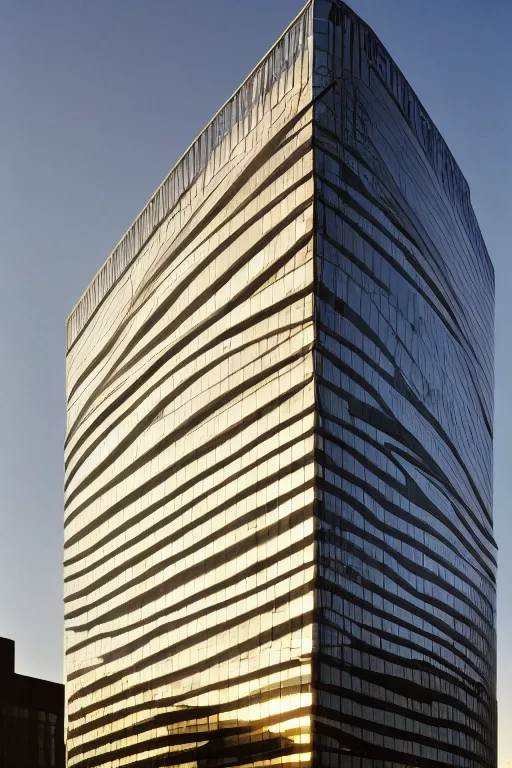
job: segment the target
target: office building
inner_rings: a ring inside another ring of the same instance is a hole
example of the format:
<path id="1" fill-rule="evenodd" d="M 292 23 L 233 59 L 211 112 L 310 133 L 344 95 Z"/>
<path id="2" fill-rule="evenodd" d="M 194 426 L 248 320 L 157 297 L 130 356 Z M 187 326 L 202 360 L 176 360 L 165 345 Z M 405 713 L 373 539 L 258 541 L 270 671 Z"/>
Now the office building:
<path id="1" fill-rule="evenodd" d="M 427 112 L 374 33 L 339 0 L 313 0 L 182 157 L 98 273 L 68 319 L 65 550 L 67 753 L 69 766 L 325 766 L 345 768 L 480 768 L 496 766 L 495 641 L 496 551 L 492 528 L 493 270 L 472 208 L 467 183 Z"/>
<path id="2" fill-rule="evenodd" d="M 0 768 L 64 768 L 64 685 L 58 684 L 15 673 L 15 643 L 11 640 L 0 637 Z"/>

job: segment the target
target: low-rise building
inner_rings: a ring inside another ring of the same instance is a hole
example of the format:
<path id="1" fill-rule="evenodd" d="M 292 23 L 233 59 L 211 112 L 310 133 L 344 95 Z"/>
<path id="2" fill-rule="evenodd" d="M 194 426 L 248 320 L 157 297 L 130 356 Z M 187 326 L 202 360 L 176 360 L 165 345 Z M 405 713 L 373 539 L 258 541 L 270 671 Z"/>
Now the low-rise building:
<path id="1" fill-rule="evenodd" d="M 39 765 L 48 768 L 64 768 L 64 685 L 15 673 L 15 646 L 14 641 L 0 637 L 0 768 L 34 768 Z"/>

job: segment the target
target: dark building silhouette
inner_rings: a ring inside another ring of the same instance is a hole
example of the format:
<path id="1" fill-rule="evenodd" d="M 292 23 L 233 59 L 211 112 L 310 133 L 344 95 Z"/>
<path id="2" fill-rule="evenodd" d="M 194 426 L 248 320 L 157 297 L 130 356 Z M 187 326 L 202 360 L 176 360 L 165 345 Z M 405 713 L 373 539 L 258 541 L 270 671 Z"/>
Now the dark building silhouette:
<path id="1" fill-rule="evenodd" d="M 67 433 L 65 451 L 65 583 L 68 768 L 270 766 L 294 768 L 496 768 L 495 547 L 492 518 L 493 331 L 494 275 L 463 175 L 422 104 L 375 34 L 342 1 L 312 0 L 172 170 L 85 292 L 67 322 Z"/>
<path id="2" fill-rule="evenodd" d="M 14 641 L 0 637 L 0 768 L 64 768 L 64 685 L 58 684 L 15 673 L 15 646 Z"/>

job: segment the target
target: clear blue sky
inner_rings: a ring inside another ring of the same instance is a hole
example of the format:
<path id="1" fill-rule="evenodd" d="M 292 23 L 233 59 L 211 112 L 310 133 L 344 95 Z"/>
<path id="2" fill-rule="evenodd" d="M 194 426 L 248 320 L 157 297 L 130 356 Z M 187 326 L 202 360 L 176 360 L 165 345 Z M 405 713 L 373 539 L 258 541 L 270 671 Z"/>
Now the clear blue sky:
<path id="1" fill-rule="evenodd" d="M 178 157 L 303 6 L 299 0 L 0 0 L 0 102 L 0 257 L 2 261 L 0 288 L 0 499 L 0 635 L 16 639 L 18 671 L 57 680 L 62 678 L 62 449 L 65 426 L 64 373 L 64 320 L 101 264 Z M 512 115 L 510 49 L 512 2 L 504 0 L 353 0 L 352 7 L 374 28 L 408 78 L 447 141 L 471 186 L 473 204 L 496 269 L 497 289 L 495 516 L 500 555 L 499 627 L 499 698 L 501 706 L 501 768 L 512 763 L 512 523 L 508 506 L 511 488 L 512 380 L 512 265 L 509 255 L 511 236 Z"/>

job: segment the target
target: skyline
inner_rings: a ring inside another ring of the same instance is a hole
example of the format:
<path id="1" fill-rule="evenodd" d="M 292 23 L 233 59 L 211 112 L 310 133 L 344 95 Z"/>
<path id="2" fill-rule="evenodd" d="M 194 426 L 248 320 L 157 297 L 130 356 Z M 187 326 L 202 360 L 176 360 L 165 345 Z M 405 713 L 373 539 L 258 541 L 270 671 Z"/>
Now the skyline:
<path id="1" fill-rule="evenodd" d="M 448 144 L 462 168 L 463 173 L 469 181 L 472 193 L 472 196 L 479 220 L 482 227 L 487 244 L 491 253 L 491 257 L 495 257 L 495 253 L 493 253 L 492 242 L 495 238 L 495 233 L 492 233 L 491 238 L 486 230 L 486 222 L 488 218 L 485 214 L 485 203 L 480 203 L 484 211 L 484 215 L 481 214 L 478 209 L 479 204 L 478 199 L 482 194 L 481 189 L 477 183 L 471 181 L 470 174 L 466 164 L 460 160 L 458 149 L 458 146 L 454 146 L 454 142 L 450 140 L 449 136 L 450 130 L 443 124 L 443 120 L 435 115 L 435 111 L 429 103 L 427 94 L 425 95 L 420 83 L 418 83 L 418 79 L 415 75 L 410 66 L 407 67 L 400 59 L 400 52 L 393 48 L 393 45 L 386 37 L 378 23 L 370 18 L 369 13 L 365 14 L 363 9 L 358 7 L 366 4 L 363 3 L 352 3 L 352 6 L 356 12 L 363 16 L 364 19 L 376 29 L 379 35 L 388 49 L 404 70 L 413 87 L 419 95 L 422 101 L 445 137 L 447 138 Z M 96 269 L 90 269 L 92 260 L 96 262 L 97 266 L 100 266 L 103 262 L 109 250 L 111 250 L 112 240 L 111 238 L 110 246 L 107 246 L 107 250 L 102 253 L 91 253 L 91 258 L 88 264 L 88 272 L 87 281 L 92 277 Z M 123 219 L 124 221 L 123 226 L 117 231 L 117 235 L 114 236 L 114 241 L 117 239 L 118 235 L 126 229 L 130 221 L 123 212 L 123 205 L 120 204 L 114 207 L 116 221 Z M 280 29 L 269 29 L 266 26 L 264 30 L 274 38 L 286 24 L 282 24 Z M 87 282 L 82 282 L 81 286 L 79 279 L 75 276 L 73 276 L 73 284 L 75 284 L 79 290 L 77 293 L 81 293 L 81 289 Z M 238 79 L 243 79 L 249 70 L 257 62 L 253 60 L 252 65 L 245 68 L 245 71 L 237 74 Z M 172 161 L 165 167 L 160 169 L 159 178 L 159 182 L 161 180 L 169 168 L 173 164 Z M 16 639 L 18 646 L 22 646 L 24 641 L 23 636 L 17 636 L 13 639 Z M 298 4 L 292 3 L 283 4 L 283 6 L 297 6 L 297 10 L 300 10 L 302 3 Z M 86 270 L 85 264 L 80 264 L 80 278 Z M 202 124 L 206 123 L 214 110 L 210 110 L 210 114 L 206 115 L 202 122 Z M 500 582 L 503 582 L 503 570 L 507 573 L 506 567 L 504 569 L 502 564 L 502 572 L 500 575 Z M 108 195 L 103 200 L 103 205 L 108 206 L 109 202 Z M 37 396 L 37 390 L 35 387 L 31 391 L 33 396 Z M 175 160 L 182 153 L 179 149 L 175 154 Z M 501 457 L 496 453 L 497 465 L 499 465 Z M 26 447 L 26 443 L 25 446 L 20 446 L 19 452 L 21 454 Z M 113 226 L 109 223 L 107 227 L 108 231 L 113 230 Z M 212 69 L 215 64 L 216 59 L 212 55 Z M 499 522 L 497 518 L 498 538 L 500 538 L 499 527 Z M 36 662 L 40 665 L 39 670 L 44 666 L 44 662 Z M 7 634 L 0 626 L 0 634 Z M 224 94 L 224 98 L 229 97 L 229 92 Z M 153 3 L 151 8 L 154 8 L 159 4 Z M 288 20 L 295 14 L 293 13 L 288 15 Z M 260 51 L 259 58 L 266 51 Z M 464 141 L 460 143 L 461 150 L 464 145 Z M 105 178 L 111 179 L 105 171 Z M 195 132 L 196 134 L 201 127 L 201 123 Z M 478 159 L 474 161 L 478 168 Z M 152 173 L 156 173 L 156 169 L 152 168 Z M 9 414 L 11 417 L 10 421 L 13 422 L 12 414 Z M 475 106 L 479 105 L 478 104 L 475 98 Z M 186 86 L 190 87 L 190 82 L 188 82 Z M 122 185 L 118 185 L 118 188 L 121 189 Z M 37 329 L 31 329 L 33 333 Z M 26 668 L 20 671 L 26 672 Z M 505 620 L 505 626 L 507 626 L 507 622 Z M 51 674 L 55 676 L 55 671 Z M 498 281 L 498 290 L 500 286 Z M 436 88 L 440 88 L 438 84 Z M 139 208 L 141 208 L 139 200 Z M 497 409 L 497 413 L 499 413 L 499 409 Z M 213 74 L 211 79 L 214 79 Z M 196 119 L 199 120 L 199 115 Z M 135 188 L 138 185 L 134 184 Z M 58 5 L 54 3 L 53 6 Z M 172 101 L 171 97 L 168 98 Z M 4 595 L 1 596 L 5 599 Z M 134 216 L 137 212 L 136 210 Z M 44 365 L 42 367 L 44 370 Z"/>

